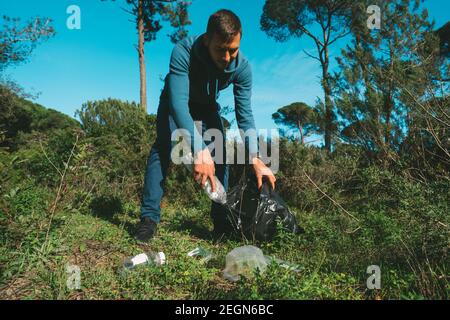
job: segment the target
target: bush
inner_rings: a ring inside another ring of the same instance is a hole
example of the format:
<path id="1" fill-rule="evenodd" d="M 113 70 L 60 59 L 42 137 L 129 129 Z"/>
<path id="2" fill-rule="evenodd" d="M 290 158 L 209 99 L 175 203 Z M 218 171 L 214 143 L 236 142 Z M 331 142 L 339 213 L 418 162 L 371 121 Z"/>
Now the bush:
<path id="1" fill-rule="evenodd" d="M 111 99 L 96 101 L 89 101 L 84 104 L 81 109 L 76 112 L 76 116 L 80 118 L 82 128 L 88 137 L 103 137 L 111 135 L 115 135 L 119 140 L 129 147 L 130 151 L 137 152 L 141 152 L 148 149 L 149 144 L 155 138 L 155 128 L 156 120 L 155 116 L 148 116 L 140 106 L 133 102 L 131 103 L 109 98 Z"/>
<path id="2" fill-rule="evenodd" d="M 51 109 L 47 109 L 41 105 L 33 103 L 18 96 L 5 86 L 0 84 L 0 133 L 3 133 L 4 137 L 0 142 L 0 147 L 6 147 L 12 150 L 18 149 L 22 144 L 27 142 L 27 136 L 24 134 L 36 131 L 43 135 L 48 136 L 52 135 L 55 130 L 67 130 L 79 128 L 79 123 L 75 120 L 66 115 Z"/>
<path id="3" fill-rule="evenodd" d="M 237 283 L 224 290 L 211 278 L 218 269 L 197 269 L 193 263 L 183 270 L 188 273 L 206 273 L 200 284 L 193 287 L 188 283 L 191 279 L 180 280 L 173 268 L 164 269 L 165 278 L 158 277 L 160 269 L 151 274 L 142 271 L 149 280 L 149 288 L 171 286 L 172 292 L 179 292 L 178 287 L 199 298 L 280 299 L 327 298 L 331 299 L 364 298 L 442 298 L 448 296 L 448 235 L 450 194 L 450 181 L 444 174 L 434 179 L 431 170 L 428 176 L 417 178 L 412 170 L 403 170 L 407 162 L 384 166 L 371 161 L 360 147 L 338 144 L 332 153 L 283 139 L 280 143 L 280 169 L 277 175 L 277 190 L 287 203 L 305 231 L 301 236 L 280 232 L 274 241 L 261 244 L 264 253 L 300 265 L 302 270 L 297 275 L 273 265 L 263 274 L 257 274 L 254 279 Z M 49 208 L 55 199 L 67 161 L 73 149 L 72 159 L 68 165 L 48 239 L 48 253 L 64 247 L 58 240 L 66 234 L 57 225 L 69 219 L 72 239 L 80 249 L 79 238 L 88 237 L 101 241 L 109 237 L 116 246 L 132 246 L 127 236 L 119 235 L 112 225 L 117 224 L 128 231 L 137 220 L 144 175 L 150 149 L 155 138 L 156 117 L 146 115 L 137 104 L 109 99 L 86 103 L 78 114 L 81 120 L 81 130 L 60 123 L 54 126 L 39 115 L 31 115 L 27 130 L 18 130 L 13 138 L 19 150 L 0 149 L 0 210 L 0 227 L 2 280 L 19 274 L 23 265 L 32 266 L 32 261 L 48 258 L 41 252 L 50 216 Z M 171 246 L 170 250 L 185 258 L 186 247 L 208 240 L 198 238 L 209 232 L 209 219 L 205 219 L 205 213 L 209 211 L 211 202 L 183 165 L 171 165 L 166 182 L 165 200 L 161 205 L 168 208 L 160 229 L 163 237 L 158 239 L 158 245 Z M 380 265 L 382 272 L 382 292 L 368 293 L 365 287 L 368 265 Z M 245 165 L 230 165 L 229 185 L 236 183 L 242 175 Z M 125 290 L 139 288 L 139 275 L 130 283 L 119 283 Z M 224 253 L 241 243 L 231 241 L 216 247 Z M 96 294 L 113 298 L 120 294 L 103 287 Z M 148 296 L 139 291 L 132 291 L 132 296 Z M 186 262 L 173 260 L 177 268 Z M 191 233 L 176 237 L 189 228 Z M 217 268 L 222 268 L 222 261 L 216 260 Z M 163 297 L 166 293 L 159 290 L 156 295 Z"/>

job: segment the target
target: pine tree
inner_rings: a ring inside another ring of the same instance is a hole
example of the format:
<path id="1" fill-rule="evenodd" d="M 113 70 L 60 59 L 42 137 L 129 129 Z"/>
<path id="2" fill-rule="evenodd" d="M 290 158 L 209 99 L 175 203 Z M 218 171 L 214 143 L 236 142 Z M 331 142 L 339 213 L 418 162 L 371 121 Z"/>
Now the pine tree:
<path id="1" fill-rule="evenodd" d="M 261 29 L 277 41 L 285 41 L 291 37 L 301 37 L 305 35 L 313 40 L 317 49 L 317 55 L 313 55 L 307 52 L 305 53 L 310 57 L 319 61 L 322 68 L 322 86 L 324 91 L 325 105 L 325 148 L 330 151 L 335 117 L 333 109 L 331 76 L 329 71 L 330 63 L 329 49 L 332 44 L 349 34 L 350 30 L 353 6 L 355 1 L 349 0 L 266 0 L 261 19 Z"/>
<path id="2" fill-rule="evenodd" d="M 278 109 L 276 113 L 272 114 L 272 118 L 276 124 L 285 126 L 291 129 L 296 129 L 299 131 L 300 139 L 301 144 L 304 144 L 304 138 L 311 133 L 319 131 L 318 120 L 318 115 L 316 111 L 312 108 L 306 104 L 301 102 L 296 102 Z"/>
<path id="3" fill-rule="evenodd" d="M 432 30 L 433 25 L 428 20 L 427 10 L 420 10 L 420 0 L 395 0 L 393 1 L 373 1 L 381 8 L 381 30 L 370 30 L 364 27 L 364 21 L 354 21 L 352 28 L 353 41 L 342 52 L 342 57 L 337 59 L 341 72 L 335 75 L 337 94 L 335 101 L 340 118 L 340 122 L 342 138 L 350 142 L 362 145 L 367 149 L 376 153 L 384 160 L 394 159 L 411 126 L 411 112 L 414 105 L 413 100 L 424 96 L 429 74 L 437 71 L 431 55 L 425 60 L 421 52 L 431 43 L 428 37 Z M 407 93 L 415 93 L 413 97 Z"/>
<path id="4" fill-rule="evenodd" d="M 147 96 L 145 54 L 144 46 L 146 42 L 154 41 L 158 32 L 162 29 L 161 20 L 169 22 L 174 31 L 169 36 L 171 41 L 175 43 L 187 36 L 186 26 L 191 24 L 188 15 L 187 9 L 191 2 L 176 0 L 126 0 L 126 3 L 132 8 L 129 10 L 124 10 L 133 16 L 136 25 L 138 36 L 138 44 L 136 48 L 138 52 L 140 76 L 140 103 L 142 108 L 147 112 Z"/>
<path id="5" fill-rule="evenodd" d="M 27 60 L 38 43 L 46 40 L 55 35 L 55 31 L 51 24 L 51 19 L 47 18 L 36 17 L 22 25 L 20 18 L 12 18 L 7 16 L 3 16 L 3 25 L 0 31 L 0 72 L 3 72 L 5 68 L 11 65 L 21 63 Z"/>

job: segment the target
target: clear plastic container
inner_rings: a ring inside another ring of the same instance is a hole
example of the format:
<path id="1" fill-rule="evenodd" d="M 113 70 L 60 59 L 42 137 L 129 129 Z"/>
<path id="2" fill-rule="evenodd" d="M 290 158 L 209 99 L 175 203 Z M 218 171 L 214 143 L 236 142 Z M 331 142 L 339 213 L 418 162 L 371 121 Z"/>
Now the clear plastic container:
<path id="1" fill-rule="evenodd" d="M 261 272 L 265 271 L 267 267 L 267 263 L 266 259 L 263 254 L 262 250 L 254 246 L 248 245 L 233 249 L 226 257 L 226 266 L 223 272 L 224 278 L 232 282 L 236 282 L 240 279 L 241 275 L 250 278 L 254 275 L 254 273 L 257 269 Z"/>

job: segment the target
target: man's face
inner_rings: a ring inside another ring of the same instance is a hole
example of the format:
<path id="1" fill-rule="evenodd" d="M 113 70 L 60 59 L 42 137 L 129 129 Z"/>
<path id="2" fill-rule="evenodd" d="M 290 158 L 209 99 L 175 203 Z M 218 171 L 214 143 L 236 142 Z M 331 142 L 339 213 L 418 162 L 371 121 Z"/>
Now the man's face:
<path id="1" fill-rule="evenodd" d="M 221 39 L 219 36 L 215 35 L 210 39 L 206 33 L 204 36 L 204 43 L 207 48 L 212 59 L 216 66 L 221 70 L 223 70 L 227 68 L 233 60 L 237 57 L 240 45 L 241 35 L 239 34 L 227 42 Z"/>

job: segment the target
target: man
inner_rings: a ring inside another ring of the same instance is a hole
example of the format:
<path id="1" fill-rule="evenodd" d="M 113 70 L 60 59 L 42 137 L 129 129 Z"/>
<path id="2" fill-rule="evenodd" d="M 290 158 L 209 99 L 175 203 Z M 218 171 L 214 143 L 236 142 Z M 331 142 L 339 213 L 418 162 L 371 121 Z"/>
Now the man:
<path id="1" fill-rule="evenodd" d="M 208 178 L 214 191 L 216 187 L 213 178 L 215 174 L 227 191 L 228 187 L 228 169 L 225 159 L 225 148 L 223 123 L 219 114 L 220 108 L 217 99 L 220 91 L 233 84 L 236 117 L 239 128 L 245 132 L 250 129 L 256 130 L 250 104 L 252 82 L 251 69 L 248 61 L 239 50 L 242 33 L 241 22 L 235 14 L 228 10 L 219 10 L 209 18 L 207 32 L 200 36 L 187 38 L 179 42 L 174 49 L 171 56 L 169 73 L 165 79 L 165 85 L 161 95 L 157 115 L 157 137 L 149 156 L 146 172 L 141 210 L 141 221 L 137 228 L 136 237 L 138 241 L 146 242 L 155 235 L 160 218 L 160 202 L 163 195 L 163 187 L 169 165 L 172 146 L 171 135 L 177 128 L 186 129 L 190 136 L 191 148 L 195 159 L 193 172 L 195 180 L 204 186 Z M 273 174 L 257 156 L 258 148 L 256 141 L 246 138 L 245 141 L 258 183 L 261 188 L 263 175 L 267 177 L 273 188 L 275 188 L 275 178 Z M 223 159 L 214 163 L 210 151 L 201 137 L 205 129 L 219 129 L 223 136 Z M 212 202 L 211 215 L 214 225 L 214 236 L 220 236 L 231 231 L 231 226 L 228 221 L 223 205 Z M 197 129 L 193 121 L 202 121 L 202 127 Z"/>

